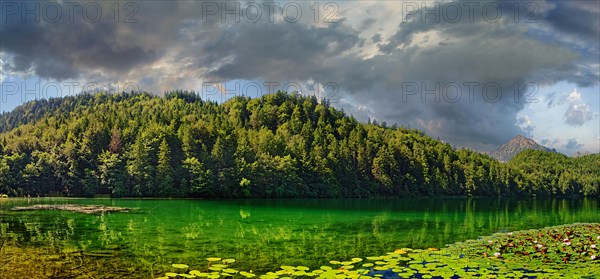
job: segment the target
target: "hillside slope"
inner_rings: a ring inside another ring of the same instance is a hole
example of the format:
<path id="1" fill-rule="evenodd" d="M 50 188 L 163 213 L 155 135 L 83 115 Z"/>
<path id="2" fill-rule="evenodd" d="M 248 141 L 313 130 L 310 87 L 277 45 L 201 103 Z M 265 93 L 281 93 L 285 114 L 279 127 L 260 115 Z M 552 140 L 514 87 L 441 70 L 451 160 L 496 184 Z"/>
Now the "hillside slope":
<path id="1" fill-rule="evenodd" d="M 46 195 L 89 196 L 107 194 L 116 197 L 130 196 L 161 197 L 213 197 L 226 198 L 249 197 L 357 197 L 390 196 L 479 195 L 579 194 L 594 195 L 598 193 L 598 172 L 551 172 L 549 181 L 558 181 L 568 175 L 570 186 L 564 189 L 559 182 L 541 185 L 528 175 L 536 172 L 521 169 L 521 163 L 502 164 L 486 155 L 468 150 L 457 150 L 418 131 L 403 128 L 393 129 L 361 123 L 315 98 L 295 96 L 280 92 L 255 99 L 237 97 L 222 104 L 202 101 L 196 94 L 184 92 L 173 92 L 162 98 L 143 93 L 111 95 L 106 94 L 84 95 L 26 104 L 12 112 L 0 115 L 0 192 L 12 195 Z M 589 164 L 599 164 L 600 159 L 596 154 L 577 158 L 586 161 L 581 167 L 585 170 Z M 564 157 L 559 159 L 570 164 L 572 159 Z"/>

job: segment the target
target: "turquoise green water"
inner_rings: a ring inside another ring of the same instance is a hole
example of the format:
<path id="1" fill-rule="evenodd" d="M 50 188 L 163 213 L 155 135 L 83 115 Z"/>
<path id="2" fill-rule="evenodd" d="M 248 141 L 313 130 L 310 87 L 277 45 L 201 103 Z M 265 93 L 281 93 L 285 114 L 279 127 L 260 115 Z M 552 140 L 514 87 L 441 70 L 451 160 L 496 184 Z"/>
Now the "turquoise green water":
<path id="1" fill-rule="evenodd" d="M 75 249 L 87 251 L 118 251 L 119 255 L 144 264 L 163 263 L 187 263 L 191 265 L 202 265 L 206 257 L 236 258 L 236 267 L 264 271 L 283 265 L 304 265 L 315 267 L 334 259 L 338 260 L 382 254 L 403 247 L 421 248 L 442 247 L 447 244 L 497 232 L 526 229 L 578 222 L 600 222 L 597 199 L 527 199 L 521 200 L 475 199 L 379 199 L 344 200 L 236 200 L 232 201 L 172 200 L 48 199 L 6 200 L 0 202 L 0 238 L 11 239 L 23 244 L 51 246 L 61 249 Z M 58 211 L 9 211 L 14 206 L 49 203 L 96 204 L 138 208 L 134 213 L 111 213 L 100 216 Z"/>

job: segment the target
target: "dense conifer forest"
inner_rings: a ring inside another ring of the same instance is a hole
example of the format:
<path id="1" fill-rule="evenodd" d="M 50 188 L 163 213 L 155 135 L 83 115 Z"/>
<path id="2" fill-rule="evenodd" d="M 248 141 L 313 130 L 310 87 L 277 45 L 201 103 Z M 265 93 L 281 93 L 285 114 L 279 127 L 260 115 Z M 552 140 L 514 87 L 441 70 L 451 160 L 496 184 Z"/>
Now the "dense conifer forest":
<path id="1" fill-rule="evenodd" d="M 204 101 L 192 92 L 173 91 L 160 98 L 147 93 L 87 94 L 30 102 L 0 116 L 0 192 L 13 196 L 41 196 L 54 195 L 90 197 L 98 195 L 109 195 L 113 197 L 196 197 L 221 198 L 369 197 L 473 195 L 478 196 L 553 195 L 598 195 L 600 186 L 600 154 L 572 158 L 557 153 L 529 150 L 520 153 L 507 163 L 501 163 L 485 154 L 466 149 L 458 150 L 439 140 L 435 140 L 416 130 L 375 123 L 364 124 L 314 97 L 305 97 L 280 92 L 258 98 L 236 97 L 221 104 Z"/>

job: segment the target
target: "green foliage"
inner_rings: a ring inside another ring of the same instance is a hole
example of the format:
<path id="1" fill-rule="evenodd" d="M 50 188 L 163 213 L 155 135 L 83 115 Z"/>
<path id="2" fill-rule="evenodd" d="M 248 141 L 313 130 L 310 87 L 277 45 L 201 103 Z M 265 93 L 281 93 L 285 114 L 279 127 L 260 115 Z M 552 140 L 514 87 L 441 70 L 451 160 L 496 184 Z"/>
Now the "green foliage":
<path id="1" fill-rule="evenodd" d="M 532 150 L 526 150 L 516 155 L 508 164 L 522 176 L 518 187 L 527 189 L 533 193 L 538 194 L 582 194 L 591 196 L 600 194 L 600 154 L 592 154 L 576 158 L 569 158 L 561 154 Z"/>
<path id="2" fill-rule="evenodd" d="M 220 197 L 225 198 L 248 197 L 348 197 L 470 195 L 484 196 L 600 194 L 600 158 L 598 154 L 575 158 L 538 151 L 525 151 L 505 165 L 484 154 L 464 149 L 457 150 L 438 140 L 434 140 L 415 130 L 404 128 L 386 128 L 384 124 L 363 124 L 313 97 L 303 97 L 280 92 L 255 99 L 236 97 L 222 104 L 202 101 L 194 92 L 174 91 L 162 98 L 143 93 L 81 95 L 27 103 L 0 117 L 0 191 L 12 195 L 42 195 L 93 196 L 99 194 L 109 194 L 114 197 L 136 196 L 159 197 Z"/>
<path id="3" fill-rule="evenodd" d="M 173 175 L 174 171 L 171 165 L 171 151 L 166 139 L 163 139 L 159 147 L 158 156 L 157 161 L 158 159 L 157 172 L 156 178 L 158 189 L 158 194 L 161 196 L 168 196 L 173 194 L 173 188 L 174 180 Z"/>

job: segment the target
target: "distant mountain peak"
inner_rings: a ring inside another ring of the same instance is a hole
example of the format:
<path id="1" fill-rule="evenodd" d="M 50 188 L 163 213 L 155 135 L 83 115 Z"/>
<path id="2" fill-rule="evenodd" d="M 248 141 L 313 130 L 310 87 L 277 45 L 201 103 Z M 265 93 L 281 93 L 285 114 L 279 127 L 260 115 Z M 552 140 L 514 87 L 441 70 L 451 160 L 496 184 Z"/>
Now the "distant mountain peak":
<path id="1" fill-rule="evenodd" d="M 501 145 L 498 150 L 489 153 L 491 156 L 500 161 L 505 162 L 511 159 L 512 157 L 521 152 L 528 149 L 539 150 L 550 152 L 556 152 L 556 150 L 548 148 L 538 144 L 532 139 L 526 137 L 522 135 L 517 135 L 505 144 Z"/>
<path id="2" fill-rule="evenodd" d="M 576 157 L 574 158 L 586 156 L 592 154 L 588 151 L 578 151 L 571 157 Z"/>
<path id="3" fill-rule="evenodd" d="M 513 137 L 509 142 L 511 141 L 520 140 L 524 140 L 533 141 L 533 140 L 522 135 L 517 135 Z"/>

